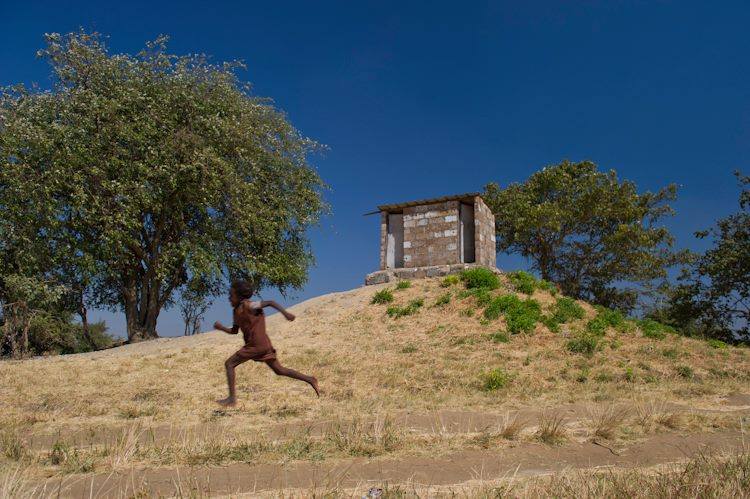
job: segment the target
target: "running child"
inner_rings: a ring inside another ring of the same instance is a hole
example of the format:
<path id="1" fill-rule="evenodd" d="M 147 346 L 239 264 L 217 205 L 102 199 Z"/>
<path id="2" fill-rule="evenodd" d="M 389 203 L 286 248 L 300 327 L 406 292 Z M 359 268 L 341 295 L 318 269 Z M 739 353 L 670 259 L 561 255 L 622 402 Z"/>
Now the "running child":
<path id="1" fill-rule="evenodd" d="M 266 332 L 264 308 L 269 306 L 275 308 L 289 321 L 293 321 L 296 317 L 274 301 L 250 301 L 255 289 L 246 281 L 236 281 L 231 284 L 229 295 L 229 301 L 233 308 L 233 326 L 229 329 L 217 321 L 213 328 L 229 334 L 237 334 L 240 329 L 243 334 L 245 345 L 225 361 L 226 372 L 229 392 L 229 397 L 216 401 L 223 406 L 234 406 L 236 402 L 235 367 L 249 360 L 264 362 L 278 375 L 300 380 L 309 384 L 319 397 L 319 391 L 317 379 L 282 366 L 277 359 L 276 353 Z"/>

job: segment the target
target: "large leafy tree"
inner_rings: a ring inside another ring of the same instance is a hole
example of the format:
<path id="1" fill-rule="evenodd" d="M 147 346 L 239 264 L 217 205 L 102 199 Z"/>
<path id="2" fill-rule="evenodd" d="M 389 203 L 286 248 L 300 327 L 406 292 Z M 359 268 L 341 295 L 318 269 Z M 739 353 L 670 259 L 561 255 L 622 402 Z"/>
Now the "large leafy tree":
<path id="1" fill-rule="evenodd" d="M 504 189 L 493 183 L 486 186 L 486 199 L 496 218 L 497 249 L 504 252 L 517 253 L 529 259 L 533 268 L 545 279 L 557 283 L 566 295 L 629 311 L 637 306 L 640 293 L 657 291 L 667 277 L 667 269 L 685 257 L 673 250 L 673 236 L 659 221 L 673 212 L 668 203 L 676 197 L 676 188 L 672 184 L 655 193 L 639 193 L 632 182 L 619 180 L 614 171 L 600 172 L 594 163 L 587 161 L 575 163 L 565 161 L 536 172 L 525 183 L 512 183 Z"/>
<path id="2" fill-rule="evenodd" d="M 742 188 L 739 200 L 739 212 L 718 220 L 714 228 L 696 233 L 698 238 L 710 238 L 713 244 L 705 253 L 696 255 L 690 265 L 685 268 L 678 285 L 672 289 L 667 306 L 661 312 L 667 321 L 700 334 L 732 341 L 739 340 L 750 341 L 750 177 L 735 173 Z"/>
<path id="3" fill-rule="evenodd" d="M 203 55 L 175 56 L 166 52 L 166 39 L 160 38 L 136 55 L 110 53 L 99 35 L 80 32 L 66 35 L 51 34 L 39 55 L 51 63 L 54 85 L 49 91 L 19 86 L 4 89 L 0 103 L 0 231 L 9 239 L 3 243 L 5 266 L 20 272 L 39 272 L 69 286 L 81 307 L 104 306 L 124 310 L 130 341 L 155 337 L 158 313 L 173 302 L 175 292 L 192 279 L 199 278 L 215 291 L 227 277 L 241 276 L 283 290 L 303 284 L 312 261 L 305 230 L 317 221 L 325 207 L 321 194 L 323 183 L 307 159 L 319 146 L 299 133 L 269 100 L 257 97 L 236 77 L 237 63 L 210 64 Z M 40 266 L 24 250 L 37 251 Z"/>

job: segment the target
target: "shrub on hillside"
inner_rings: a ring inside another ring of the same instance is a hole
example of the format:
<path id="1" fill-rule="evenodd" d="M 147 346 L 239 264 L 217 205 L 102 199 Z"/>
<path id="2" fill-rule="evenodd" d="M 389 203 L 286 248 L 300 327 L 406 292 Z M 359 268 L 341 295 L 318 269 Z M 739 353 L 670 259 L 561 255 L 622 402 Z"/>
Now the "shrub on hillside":
<path id="1" fill-rule="evenodd" d="M 449 275 L 447 276 L 441 281 L 440 286 L 443 287 L 449 287 L 458 284 L 461 280 L 459 276 L 454 274 L 455 275 Z"/>
<path id="2" fill-rule="evenodd" d="M 462 299 L 472 296 L 476 299 L 477 305 L 480 307 L 484 307 L 488 305 L 492 300 L 492 296 L 488 288 L 481 287 L 479 288 L 474 288 L 468 289 L 461 291 L 458 295 L 459 298 Z"/>
<path id="3" fill-rule="evenodd" d="M 567 347 L 569 351 L 589 356 L 593 355 L 600 347 L 599 340 L 596 336 L 585 333 L 579 333 L 577 336 L 569 340 L 567 344 Z"/>
<path id="4" fill-rule="evenodd" d="M 497 297 L 491 301 L 484 311 L 484 317 L 488 320 L 495 320 L 504 314 L 508 331 L 514 334 L 522 332 L 528 333 L 533 331 L 536 325 L 541 319 L 541 308 L 538 302 L 532 299 L 521 300 L 515 295 L 510 294 Z"/>
<path id="5" fill-rule="evenodd" d="M 461 274 L 461 279 L 468 289 L 476 288 L 497 289 L 500 285 L 499 279 L 496 273 L 486 268 L 479 267 L 465 270 Z"/>
<path id="6" fill-rule="evenodd" d="M 447 292 L 438 297 L 434 305 L 435 306 L 443 306 L 449 303 L 451 299 L 451 293 Z"/>
<path id="7" fill-rule="evenodd" d="M 399 290 L 406 289 L 411 287 L 411 282 L 407 280 L 399 280 L 396 286 L 396 289 Z"/>
<path id="8" fill-rule="evenodd" d="M 542 318 L 542 322 L 546 325 L 551 332 L 558 332 L 561 324 L 567 323 L 575 319 L 582 319 L 584 316 L 584 310 L 574 299 L 566 297 L 559 297 L 556 301 L 552 314 Z"/>
<path id="9" fill-rule="evenodd" d="M 639 325 L 644 337 L 656 339 L 660 340 L 666 338 L 667 333 L 676 334 L 676 331 L 671 327 L 658 322 L 652 319 L 646 319 L 640 320 Z"/>
<path id="10" fill-rule="evenodd" d="M 528 299 L 521 302 L 519 306 L 512 307 L 506 312 L 505 317 L 508 330 L 514 334 L 523 332 L 528 333 L 533 332 L 537 324 L 541 318 L 541 308 L 538 302 L 532 299 Z"/>
<path id="11" fill-rule="evenodd" d="M 376 292 L 373 296 L 371 300 L 371 304 L 383 304 L 392 302 L 394 299 L 393 294 L 391 290 L 386 288 Z"/>
<path id="12" fill-rule="evenodd" d="M 399 318 L 405 316 L 414 314 L 418 309 L 422 307 L 424 303 L 423 299 L 419 298 L 411 301 L 405 306 L 401 307 L 397 306 L 390 306 L 386 311 L 387 315 L 394 318 Z"/>
<path id="13" fill-rule="evenodd" d="M 489 335 L 489 337 L 493 342 L 498 343 L 508 343 L 510 340 L 509 336 L 504 332 L 500 331 Z"/>
<path id="14" fill-rule="evenodd" d="M 491 301 L 484 310 L 484 317 L 489 320 L 496 320 L 504 313 L 512 307 L 518 306 L 520 304 L 520 300 L 516 295 L 510 294 L 500 296 L 493 299 Z"/>
<path id="15" fill-rule="evenodd" d="M 500 368 L 497 368 L 485 373 L 483 377 L 484 382 L 483 387 L 485 391 L 493 391 L 504 388 L 512 381 L 513 375 Z"/>
<path id="16" fill-rule="evenodd" d="M 515 290 L 527 294 L 532 294 L 538 285 L 537 279 L 530 273 L 523 271 L 518 271 L 507 274 Z"/>

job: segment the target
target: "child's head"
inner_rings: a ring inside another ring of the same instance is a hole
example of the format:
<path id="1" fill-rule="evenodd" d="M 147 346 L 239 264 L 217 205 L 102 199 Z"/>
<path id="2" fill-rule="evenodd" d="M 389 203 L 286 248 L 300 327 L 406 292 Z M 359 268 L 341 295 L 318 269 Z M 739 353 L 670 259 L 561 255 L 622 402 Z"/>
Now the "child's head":
<path id="1" fill-rule="evenodd" d="M 230 294 L 229 298 L 232 306 L 235 307 L 240 304 L 242 300 L 246 299 L 250 299 L 254 293 L 254 290 L 252 286 L 248 281 L 244 280 L 237 280 L 232 283 L 230 289 Z"/>

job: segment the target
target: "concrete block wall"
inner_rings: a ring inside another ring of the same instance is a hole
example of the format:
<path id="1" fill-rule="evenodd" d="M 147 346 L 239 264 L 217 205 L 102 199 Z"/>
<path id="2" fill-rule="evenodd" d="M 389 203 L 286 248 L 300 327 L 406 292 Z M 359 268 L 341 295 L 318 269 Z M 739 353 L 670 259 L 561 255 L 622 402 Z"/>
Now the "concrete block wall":
<path id="1" fill-rule="evenodd" d="M 496 266 L 496 253 L 495 218 L 493 214 L 481 197 L 475 197 L 474 202 L 475 232 L 475 251 L 476 263 L 493 268 Z"/>
<path id="2" fill-rule="evenodd" d="M 459 201 L 448 201 L 444 202 L 403 208 L 404 240 L 404 268 L 410 268 L 457 263 L 459 259 Z"/>
<path id="3" fill-rule="evenodd" d="M 387 240 L 387 212 L 381 210 L 380 215 L 380 266 L 380 270 L 386 269 L 386 262 Z"/>

